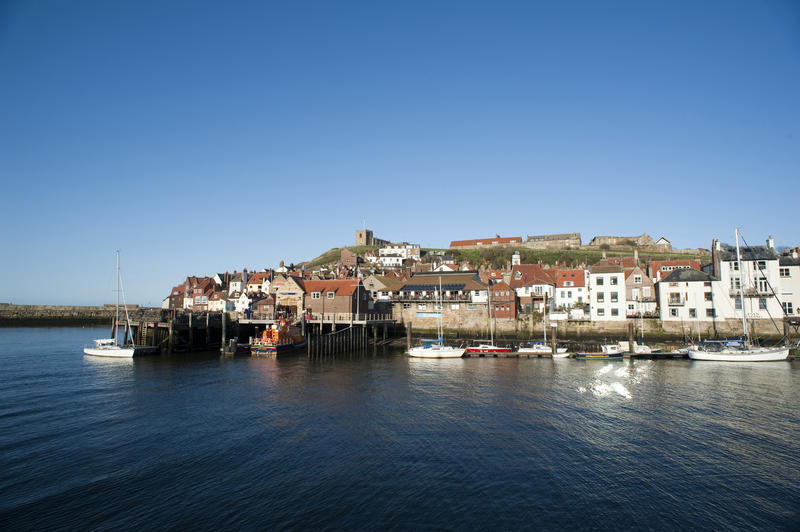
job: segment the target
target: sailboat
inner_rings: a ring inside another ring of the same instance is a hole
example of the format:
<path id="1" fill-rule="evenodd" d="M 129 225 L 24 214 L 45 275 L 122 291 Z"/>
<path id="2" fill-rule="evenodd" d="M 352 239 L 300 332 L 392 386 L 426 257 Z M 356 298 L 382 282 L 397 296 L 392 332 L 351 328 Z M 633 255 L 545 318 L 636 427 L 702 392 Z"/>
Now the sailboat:
<path id="1" fill-rule="evenodd" d="M 519 353 L 536 354 L 552 354 L 552 358 L 565 358 L 570 357 L 566 347 L 556 347 L 556 352 L 554 355 L 551 347 L 547 345 L 547 326 L 548 328 L 547 311 L 548 305 L 546 292 L 545 297 L 543 329 L 543 340 L 539 341 L 530 341 L 527 346 L 521 346 L 517 349 Z"/>
<path id="2" fill-rule="evenodd" d="M 118 358 L 132 358 L 136 353 L 137 349 L 133 341 L 129 316 L 125 303 L 122 288 L 119 254 L 119 249 L 116 254 L 117 288 L 117 297 L 114 321 L 112 329 L 112 338 L 94 339 L 94 345 L 84 347 L 84 352 L 86 355 Z M 122 293 L 124 313 L 125 313 L 127 338 L 123 337 L 123 343 L 121 346 L 118 341 L 120 311 L 120 295 Z"/>
<path id="3" fill-rule="evenodd" d="M 461 358 L 465 351 L 464 348 L 460 348 L 444 345 L 443 338 L 443 327 L 442 320 L 443 308 L 441 275 L 439 278 L 439 318 L 437 331 L 438 335 L 438 339 L 425 339 L 421 340 L 421 345 L 415 347 L 409 348 L 408 353 L 409 357 L 422 358 Z"/>
<path id="4" fill-rule="evenodd" d="M 758 347 L 750 345 L 749 341 L 744 300 L 744 279 L 743 276 L 739 286 L 739 297 L 742 314 L 742 326 L 743 334 L 741 342 L 710 343 L 689 348 L 688 353 L 689 358 L 695 360 L 718 361 L 747 361 L 754 362 L 787 360 L 789 353 L 789 347 Z M 739 241 L 739 231 L 737 227 L 735 230 L 738 271 L 743 273 Z"/>
<path id="5" fill-rule="evenodd" d="M 466 353 L 477 354 L 488 354 L 507 353 L 511 352 L 511 347 L 499 347 L 494 345 L 493 332 L 492 308 L 491 297 L 491 285 L 490 283 L 487 289 L 488 295 L 488 316 L 490 336 L 490 343 L 479 343 L 466 349 Z"/>

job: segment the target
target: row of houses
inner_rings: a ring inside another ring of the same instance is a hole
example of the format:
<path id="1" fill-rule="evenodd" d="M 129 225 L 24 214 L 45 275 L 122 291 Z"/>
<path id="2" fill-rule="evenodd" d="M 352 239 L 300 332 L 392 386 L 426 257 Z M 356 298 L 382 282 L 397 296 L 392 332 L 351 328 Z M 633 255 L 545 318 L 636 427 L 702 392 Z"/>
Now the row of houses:
<path id="1" fill-rule="evenodd" d="M 706 265 L 695 259 L 640 262 L 636 251 L 633 256 L 605 258 L 589 267 L 567 269 L 535 264 L 521 264 L 516 253 L 508 270 L 459 271 L 456 265 L 440 263 L 435 270 L 413 273 L 406 269 L 391 270 L 387 275 L 371 274 L 357 267 L 341 266 L 338 275 L 346 278 L 326 279 L 317 272 L 294 271 L 286 268 L 250 273 L 245 270 L 205 277 L 188 277 L 184 283 L 175 287 L 163 303 L 166 308 L 200 311 L 227 311 L 261 315 L 315 313 L 393 313 L 397 316 L 427 316 L 431 311 L 466 311 L 501 319 L 515 319 L 521 314 L 544 311 L 545 305 L 555 318 L 600 321 L 618 321 L 640 317 L 658 317 L 664 321 L 700 322 L 735 318 L 776 319 L 800 314 L 800 257 L 797 250 L 785 255 L 777 254 L 771 237 L 765 246 L 744 247 L 741 251 L 741 270 L 736 259 L 736 250 L 715 240 L 712 245 L 712 261 Z M 741 290 L 744 302 L 738 297 Z"/>
<path id="2" fill-rule="evenodd" d="M 497 235 L 492 238 L 485 238 L 451 241 L 450 249 L 475 249 L 496 246 L 522 246 L 537 249 L 558 249 L 579 248 L 583 247 L 580 233 L 563 233 L 561 234 L 537 235 L 528 235 L 525 241 L 520 237 L 501 237 Z M 671 242 L 663 236 L 656 240 L 645 233 L 641 235 L 628 237 L 620 236 L 596 236 L 589 242 L 588 247 L 605 247 L 644 248 L 654 250 L 668 251 L 672 249 Z"/>

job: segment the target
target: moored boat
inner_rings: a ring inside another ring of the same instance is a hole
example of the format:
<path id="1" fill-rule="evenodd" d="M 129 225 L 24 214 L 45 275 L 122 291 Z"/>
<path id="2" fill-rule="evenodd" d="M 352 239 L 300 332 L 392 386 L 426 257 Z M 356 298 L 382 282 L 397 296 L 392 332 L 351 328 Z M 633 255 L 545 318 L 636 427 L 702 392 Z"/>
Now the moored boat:
<path id="1" fill-rule="evenodd" d="M 251 356 L 262 357 L 269 357 L 273 356 L 302 347 L 306 345 L 306 339 L 300 335 L 292 334 L 288 320 L 281 318 L 280 317 L 272 327 L 263 331 L 261 337 L 254 339 L 250 347 L 250 352 Z"/>
<path id="2" fill-rule="evenodd" d="M 787 360 L 789 355 L 789 348 L 784 346 L 768 347 L 752 346 L 749 341 L 744 299 L 744 292 L 745 282 L 741 281 L 738 286 L 739 296 L 739 306 L 741 310 L 742 334 L 741 339 L 720 341 L 707 341 L 688 349 L 688 357 L 693 360 L 739 362 L 762 362 Z M 739 231 L 737 227 L 735 231 L 736 245 L 736 269 L 740 272 L 744 271 L 741 262 L 741 254 L 739 242 Z M 769 284 L 765 277 L 764 282 Z"/>
<path id="3" fill-rule="evenodd" d="M 508 347 L 500 347 L 493 344 L 493 342 L 488 343 L 480 343 L 476 345 L 466 348 L 465 352 L 472 354 L 487 354 L 510 353 L 512 348 Z"/>
<path id="4" fill-rule="evenodd" d="M 132 358 L 136 356 L 160 353 L 160 346 L 135 346 L 131 333 L 132 329 L 125 301 L 122 283 L 119 256 L 119 250 L 116 250 L 116 259 L 117 285 L 116 289 L 117 297 L 111 338 L 95 339 L 93 346 L 85 346 L 83 350 L 85 355 L 102 357 L 119 358 Z M 118 343 L 120 312 L 120 295 L 122 299 L 122 304 L 126 321 L 126 329 L 127 337 L 123 334 L 123 344 Z"/>
<path id="5" fill-rule="evenodd" d="M 618 344 L 603 344 L 600 352 L 575 352 L 575 358 L 584 359 L 623 359 L 623 354 Z"/>

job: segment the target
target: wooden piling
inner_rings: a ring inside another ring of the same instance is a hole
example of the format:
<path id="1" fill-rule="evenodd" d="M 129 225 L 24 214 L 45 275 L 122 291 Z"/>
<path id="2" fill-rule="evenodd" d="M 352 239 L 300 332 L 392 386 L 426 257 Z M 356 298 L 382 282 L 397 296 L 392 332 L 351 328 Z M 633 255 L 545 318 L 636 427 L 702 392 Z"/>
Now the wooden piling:
<path id="1" fill-rule="evenodd" d="M 192 348 L 194 344 L 194 334 L 192 320 L 192 313 L 190 310 L 188 318 L 189 330 L 189 350 L 191 351 Z"/>
<path id="2" fill-rule="evenodd" d="M 169 330 L 168 335 L 169 333 L 168 346 L 168 353 L 172 354 L 174 345 L 174 318 L 170 318 L 168 324 Z"/>
<path id="3" fill-rule="evenodd" d="M 406 326 L 406 334 L 407 346 L 407 350 L 411 349 L 412 326 L 411 322 L 410 321 Z"/>
<path id="4" fill-rule="evenodd" d="M 226 345 L 226 315 L 225 311 L 221 311 L 221 341 L 220 352 L 224 352 Z"/>
<path id="5" fill-rule="evenodd" d="M 635 334 L 635 327 L 633 322 L 629 320 L 628 325 L 628 331 L 629 351 L 634 354 Z"/>

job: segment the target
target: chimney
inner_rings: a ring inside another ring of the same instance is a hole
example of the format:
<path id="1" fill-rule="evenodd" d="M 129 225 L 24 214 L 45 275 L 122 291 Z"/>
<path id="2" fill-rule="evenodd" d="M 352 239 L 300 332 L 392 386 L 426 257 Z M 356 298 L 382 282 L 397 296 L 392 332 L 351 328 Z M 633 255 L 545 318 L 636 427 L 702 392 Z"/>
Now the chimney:
<path id="1" fill-rule="evenodd" d="M 607 258 L 607 255 L 605 251 L 603 251 L 602 254 L 602 258 L 605 259 Z"/>
<path id="2" fill-rule="evenodd" d="M 772 249 L 774 250 L 775 246 L 774 245 L 774 240 L 772 236 L 770 234 L 767 240 L 767 246 Z"/>
<path id="3" fill-rule="evenodd" d="M 718 239 L 712 239 L 712 262 L 713 274 L 718 280 L 720 277 L 719 252 L 722 248 Z"/>
<path id="4" fill-rule="evenodd" d="M 637 266 L 639 263 L 639 258 L 638 249 L 634 249 L 634 260 Z"/>

